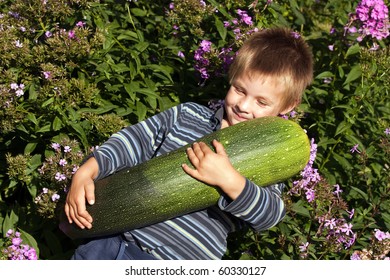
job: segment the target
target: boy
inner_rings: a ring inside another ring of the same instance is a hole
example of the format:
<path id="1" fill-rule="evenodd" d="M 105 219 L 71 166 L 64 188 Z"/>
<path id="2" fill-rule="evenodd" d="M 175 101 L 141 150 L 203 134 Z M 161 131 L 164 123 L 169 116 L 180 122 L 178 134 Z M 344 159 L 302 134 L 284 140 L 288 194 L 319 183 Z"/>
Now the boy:
<path id="1" fill-rule="evenodd" d="M 215 112 L 203 106 L 193 103 L 185 103 L 169 109 L 135 125 L 126 128 L 115 134 L 96 151 L 75 174 L 67 198 L 65 209 L 69 222 L 73 222 L 82 228 L 91 228 L 93 219 L 86 210 L 85 203 L 94 204 L 94 181 L 109 175 L 125 167 L 131 166 L 176 149 L 212 132 L 250 119 L 287 113 L 300 103 L 302 94 L 312 79 L 312 54 L 306 42 L 295 33 L 285 28 L 273 28 L 254 33 L 243 45 L 229 70 L 230 88 L 226 96 L 223 107 Z M 113 236 L 93 240 L 79 247 L 72 258 L 77 259 L 221 259 L 226 250 L 228 233 L 248 225 L 257 231 L 269 229 L 278 223 L 286 214 L 281 196 L 284 184 L 280 183 L 265 187 L 259 187 L 244 177 L 232 167 L 221 143 L 213 140 L 215 152 L 204 143 L 194 143 L 187 153 L 192 166 L 183 165 L 183 172 L 203 182 L 220 188 L 223 192 L 216 206 L 159 223 Z"/>

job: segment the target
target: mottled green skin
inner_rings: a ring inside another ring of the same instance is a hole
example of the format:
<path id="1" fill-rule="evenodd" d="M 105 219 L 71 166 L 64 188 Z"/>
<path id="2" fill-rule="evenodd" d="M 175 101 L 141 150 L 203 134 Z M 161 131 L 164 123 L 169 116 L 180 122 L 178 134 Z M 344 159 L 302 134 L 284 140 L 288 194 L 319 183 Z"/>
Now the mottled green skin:
<path id="1" fill-rule="evenodd" d="M 148 225 L 215 205 L 220 195 L 219 190 L 195 180 L 182 170 L 181 163 L 190 164 L 187 158 L 185 146 L 171 153 L 157 157 L 138 165 L 110 176 L 97 182 L 95 190 L 96 200 L 95 205 L 86 207 L 94 219 L 92 230 L 81 230 L 70 224 L 63 217 L 60 227 L 70 238 L 81 238 L 112 234 Z M 295 175 L 304 168 L 310 157 L 310 145 L 307 135 L 299 125 L 294 122 L 277 117 L 265 117 L 237 124 L 213 133 L 198 140 L 209 144 L 214 138 L 222 143 L 234 167 L 243 175 L 259 186 L 266 186 L 270 184 L 283 181 Z"/>

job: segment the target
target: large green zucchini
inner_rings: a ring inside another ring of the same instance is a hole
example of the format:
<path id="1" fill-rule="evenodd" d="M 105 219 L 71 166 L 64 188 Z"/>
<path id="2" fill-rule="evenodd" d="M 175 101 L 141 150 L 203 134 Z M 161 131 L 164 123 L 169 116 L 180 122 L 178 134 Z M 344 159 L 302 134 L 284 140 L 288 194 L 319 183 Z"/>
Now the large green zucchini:
<path id="1" fill-rule="evenodd" d="M 86 208 L 94 220 L 92 229 L 79 229 L 74 223 L 70 225 L 63 214 L 59 225 L 63 232 L 73 239 L 92 237 L 117 233 L 145 226 L 165 220 L 194 211 L 200 210 L 216 204 L 220 196 L 219 190 L 195 180 L 182 170 L 181 163 L 190 164 L 185 151 L 188 146 L 185 146 L 168 154 L 157 157 L 133 167 L 119 172 L 96 182 L 95 187 L 95 204 Z M 243 175 L 260 186 L 266 186 L 270 184 L 283 181 L 295 175 L 307 164 L 310 154 L 310 145 L 307 135 L 297 123 L 278 117 L 265 117 L 240 123 L 218 131 L 199 139 L 210 145 L 211 140 L 216 139 L 222 143 L 234 167 Z"/>

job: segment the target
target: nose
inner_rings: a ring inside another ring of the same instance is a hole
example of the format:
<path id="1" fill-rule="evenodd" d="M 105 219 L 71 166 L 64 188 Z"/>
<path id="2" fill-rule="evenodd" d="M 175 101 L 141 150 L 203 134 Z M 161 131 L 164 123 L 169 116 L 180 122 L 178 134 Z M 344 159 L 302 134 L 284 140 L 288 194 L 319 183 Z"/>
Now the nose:
<path id="1" fill-rule="evenodd" d="M 249 98 L 248 98 L 245 96 L 241 98 L 237 104 L 238 109 L 242 112 L 249 112 L 250 106 L 250 102 Z"/>

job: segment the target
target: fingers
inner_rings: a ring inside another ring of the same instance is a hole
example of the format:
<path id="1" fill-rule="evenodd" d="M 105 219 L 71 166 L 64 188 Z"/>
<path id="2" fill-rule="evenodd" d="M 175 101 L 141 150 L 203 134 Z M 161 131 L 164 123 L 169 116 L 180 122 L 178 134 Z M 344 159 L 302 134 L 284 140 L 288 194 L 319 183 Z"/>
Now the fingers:
<path id="1" fill-rule="evenodd" d="M 90 229 L 92 226 L 92 218 L 86 210 L 85 205 L 85 201 L 83 202 L 79 202 L 75 205 L 71 206 L 69 206 L 69 215 L 71 219 L 72 223 L 73 222 L 79 227 L 83 229 L 86 228 Z"/>
<path id="2" fill-rule="evenodd" d="M 198 177 L 198 173 L 197 170 L 191 168 L 186 164 L 182 164 L 182 167 L 185 172 L 189 175 L 194 178 L 197 178 Z"/>
<path id="3" fill-rule="evenodd" d="M 227 156 L 227 154 L 225 150 L 223 145 L 218 141 L 214 139 L 212 142 L 213 145 L 216 151 L 216 153 L 222 155 Z"/>
<path id="4" fill-rule="evenodd" d="M 70 208 L 68 204 L 69 203 L 66 203 L 64 208 L 65 212 L 66 215 L 69 223 L 72 223 L 72 220 L 70 216 Z"/>
<path id="5" fill-rule="evenodd" d="M 69 223 L 74 223 L 82 229 L 87 228 L 91 228 L 93 220 L 89 213 L 86 209 L 86 201 L 87 199 L 89 204 L 93 204 L 95 199 L 94 192 L 94 183 L 87 184 L 79 189 L 75 188 L 72 193 L 72 187 L 68 194 L 65 206 L 65 212 L 67 216 Z"/>
<path id="6" fill-rule="evenodd" d="M 86 199 L 90 205 L 93 205 L 95 201 L 94 188 L 95 190 L 94 184 L 90 184 L 85 187 L 85 195 Z"/>

